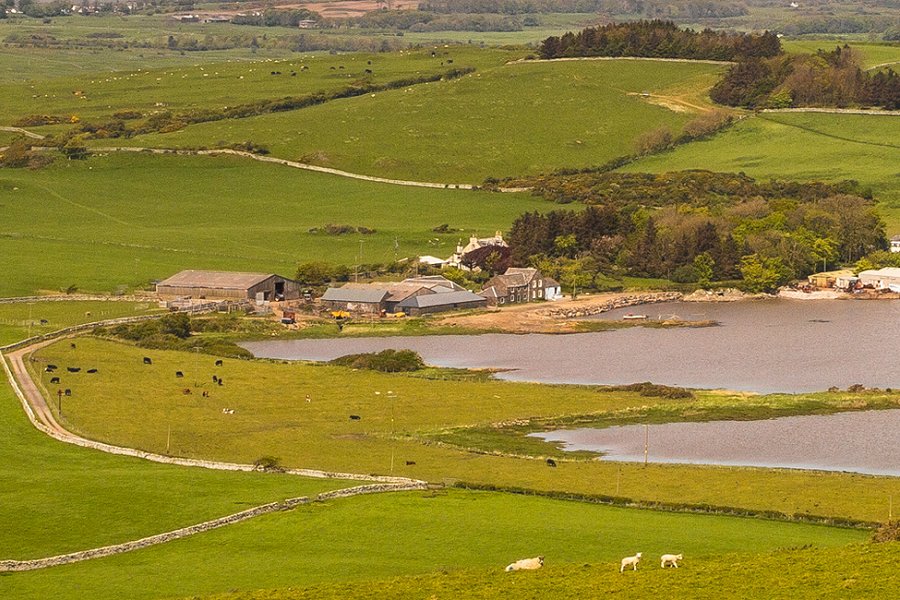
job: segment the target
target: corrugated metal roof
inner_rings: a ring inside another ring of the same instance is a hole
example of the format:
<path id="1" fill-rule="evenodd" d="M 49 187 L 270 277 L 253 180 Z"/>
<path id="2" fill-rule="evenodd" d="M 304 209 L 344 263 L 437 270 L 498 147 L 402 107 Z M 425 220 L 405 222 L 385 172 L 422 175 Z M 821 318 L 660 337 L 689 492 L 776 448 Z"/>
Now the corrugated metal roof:
<path id="1" fill-rule="evenodd" d="M 389 293 L 383 289 L 366 289 L 342 287 L 343 288 L 328 288 L 321 299 L 325 301 L 350 302 L 375 303 L 379 303 L 383 301 Z"/>
<path id="2" fill-rule="evenodd" d="M 246 290 L 275 275 L 262 273 L 185 270 L 174 275 L 158 283 L 159 286 L 185 287 L 219 289 L 231 289 Z"/>
<path id="3" fill-rule="evenodd" d="M 446 293 L 422 295 L 409 298 L 398 304 L 401 307 L 407 307 L 422 308 L 439 306 L 480 301 L 487 301 L 484 297 L 466 290 Z"/>

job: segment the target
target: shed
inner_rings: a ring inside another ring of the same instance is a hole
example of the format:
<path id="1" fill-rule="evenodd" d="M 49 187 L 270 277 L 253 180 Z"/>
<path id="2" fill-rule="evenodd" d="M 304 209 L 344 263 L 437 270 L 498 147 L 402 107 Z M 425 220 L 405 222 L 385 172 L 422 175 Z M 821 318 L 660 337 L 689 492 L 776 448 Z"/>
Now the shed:
<path id="1" fill-rule="evenodd" d="M 835 287 L 838 279 L 851 277 L 855 274 L 850 269 L 843 269 L 845 270 L 830 271 L 813 274 L 808 276 L 808 281 L 810 285 L 820 288 L 830 288 Z"/>
<path id="2" fill-rule="evenodd" d="M 207 299 L 252 300 L 271 301 L 296 299 L 300 297 L 301 286 L 299 282 L 274 274 L 243 272 L 184 270 L 158 283 L 156 289 L 160 297 L 173 297 Z"/>
<path id="3" fill-rule="evenodd" d="M 385 309 L 385 302 L 389 294 L 388 290 L 375 288 L 366 289 L 359 287 L 341 287 L 339 288 L 328 288 L 321 298 L 322 304 L 332 310 L 340 310 L 358 313 L 379 313 Z"/>
<path id="4" fill-rule="evenodd" d="M 413 296 L 406 299 L 398 304 L 397 308 L 412 316 L 454 310 L 477 308 L 484 308 L 487 304 L 487 298 L 465 290 Z"/>

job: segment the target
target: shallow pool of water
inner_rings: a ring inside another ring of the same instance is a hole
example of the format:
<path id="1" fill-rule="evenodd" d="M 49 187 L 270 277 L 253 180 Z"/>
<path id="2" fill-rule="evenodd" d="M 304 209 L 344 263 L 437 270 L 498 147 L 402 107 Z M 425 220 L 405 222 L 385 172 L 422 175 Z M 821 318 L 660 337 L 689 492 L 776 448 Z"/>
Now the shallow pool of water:
<path id="1" fill-rule="evenodd" d="M 646 426 L 640 425 L 618 426 L 600 429 L 583 428 L 530 434 L 548 441 L 559 442 L 566 451 L 586 450 L 603 453 L 605 460 L 643 462 L 646 442 L 648 461 L 656 463 L 677 463 L 829 470 L 871 474 L 900 476 L 900 410 L 882 410 L 840 413 L 829 415 L 787 417 L 758 421 L 718 421 L 698 423 L 676 423 Z"/>

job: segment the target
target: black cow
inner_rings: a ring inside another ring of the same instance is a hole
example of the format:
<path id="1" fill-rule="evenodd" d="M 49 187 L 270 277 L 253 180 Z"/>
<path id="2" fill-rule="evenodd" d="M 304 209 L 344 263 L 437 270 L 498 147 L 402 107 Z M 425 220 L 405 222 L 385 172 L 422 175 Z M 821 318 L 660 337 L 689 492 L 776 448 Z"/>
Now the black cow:
<path id="1" fill-rule="evenodd" d="M 94 374 L 98 373 L 98 369 L 94 368 L 90 369 L 89 368 L 86 372 L 90 374 Z"/>
<path id="2" fill-rule="evenodd" d="M 219 378 L 215 375 L 212 376 L 212 380 L 215 384 L 216 383 L 219 381 Z"/>
<path id="3" fill-rule="evenodd" d="M 558 465 L 557 464 L 555 460 L 551 458 L 547 458 L 546 461 L 547 466 L 550 467 L 555 467 Z"/>
<path id="4" fill-rule="evenodd" d="M 218 381 L 218 385 L 221 386 L 223 385 L 223 378 L 219 378 Z"/>
<path id="5" fill-rule="evenodd" d="M 50 383 L 53 384 L 59 384 L 60 382 L 60 378 L 58 377 L 53 377 L 50 379 Z"/>
<path id="6" fill-rule="evenodd" d="M 71 373 L 76 373 L 80 372 L 81 368 L 79 367 L 67 367 L 67 371 Z"/>
<path id="7" fill-rule="evenodd" d="M 373 74 L 373 71 L 370 69 L 365 69 L 365 73 L 368 74 Z"/>
<path id="8" fill-rule="evenodd" d="M 69 388 L 65 389 L 64 394 L 66 396 L 71 396 L 72 394 L 71 389 L 67 389 Z"/>
<path id="9" fill-rule="evenodd" d="M 49 323 L 50 322 L 46 319 L 40 319 L 40 324 L 43 325 L 48 325 Z"/>
<path id="10" fill-rule="evenodd" d="M 409 460 L 405 461 L 405 463 L 407 466 L 416 465 L 416 462 L 414 461 L 410 461 Z"/>
<path id="11" fill-rule="evenodd" d="M 150 357 L 143 357 L 143 364 L 149 365 L 152 364 L 152 361 Z"/>
<path id="12" fill-rule="evenodd" d="M 223 366 L 223 361 L 220 359 L 215 361 L 215 366 Z"/>
<path id="13" fill-rule="evenodd" d="M 56 365 L 48 364 L 45 368 L 45 372 L 52 372 L 56 370 L 57 368 L 57 366 Z"/>
<path id="14" fill-rule="evenodd" d="M 182 371 L 176 371 L 175 375 L 177 378 L 181 378 L 185 376 L 184 375 Z"/>
<path id="15" fill-rule="evenodd" d="M 358 415 L 350 415 L 350 420 L 352 420 L 356 421 L 361 420 L 361 417 Z"/>
<path id="16" fill-rule="evenodd" d="M 71 349 L 75 349 L 76 348 L 76 344 L 74 343 L 70 343 L 70 347 Z"/>

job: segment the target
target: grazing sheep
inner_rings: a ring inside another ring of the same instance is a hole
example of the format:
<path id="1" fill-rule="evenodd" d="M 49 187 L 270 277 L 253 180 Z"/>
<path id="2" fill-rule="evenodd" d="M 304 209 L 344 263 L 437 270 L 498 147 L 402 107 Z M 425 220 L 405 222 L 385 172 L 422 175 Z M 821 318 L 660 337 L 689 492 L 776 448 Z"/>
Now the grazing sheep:
<path id="1" fill-rule="evenodd" d="M 229 415 L 234 414 L 235 410 L 234 409 L 224 408 L 223 407 L 222 412 L 223 414 L 227 414 Z"/>
<path id="2" fill-rule="evenodd" d="M 661 556 L 661 568 L 666 568 L 669 564 L 673 567 L 678 568 L 678 561 L 683 559 L 683 554 L 665 554 Z"/>
<path id="3" fill-rule="evenodd" d="M 546 461 L 547 466 L 552 467 L 557 467 L 557 465 L 556 461 L 552 458 L 547 458 Z"/>
<path id="4" fill-rule="evenodd" d="M 538 557 L 526 559 L 522 559 L 508 565 L 505 569 L 506 572 L 521 570 L 536 570 L 541 568 L 544 563 L 544 556 L 538 556 Z"/>
<path id="5" fill-rule="evenodd" d="M 642 556 L 642 552 L 637 552 L 636 555 L 623 558 L 621 561 L 620 569 L 620 573 L 624 571 L 627 566 L 631 566 L 635 572 L 637 570 L 637 566 L 640 561 Z"/>

